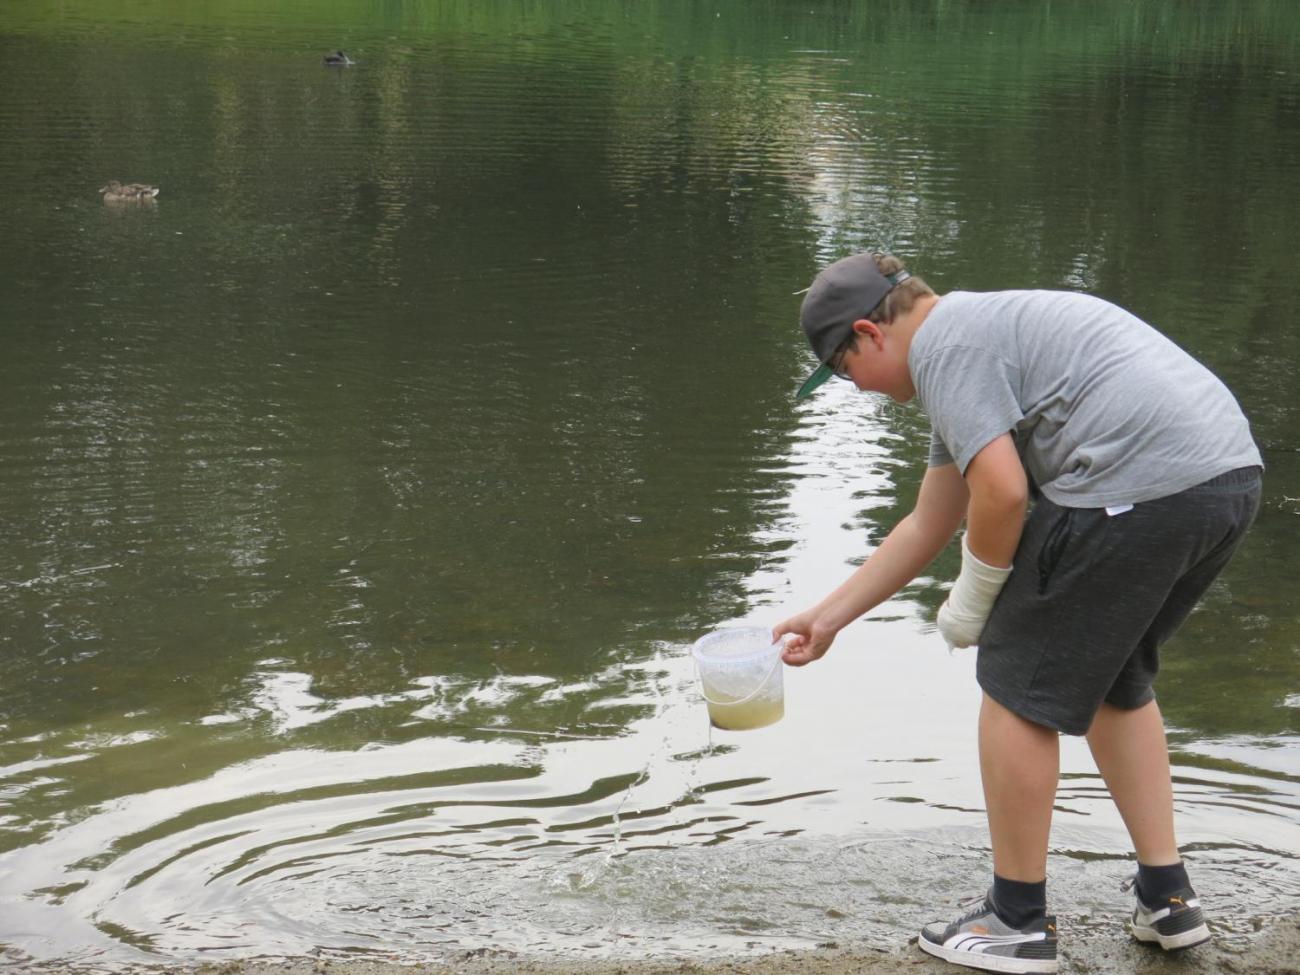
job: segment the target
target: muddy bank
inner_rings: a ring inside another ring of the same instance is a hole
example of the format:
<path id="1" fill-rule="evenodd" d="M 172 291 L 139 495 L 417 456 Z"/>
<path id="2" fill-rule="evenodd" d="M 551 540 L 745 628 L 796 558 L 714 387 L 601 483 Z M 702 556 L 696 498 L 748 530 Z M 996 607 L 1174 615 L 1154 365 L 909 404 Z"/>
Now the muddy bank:
<path id="1" fill-rule="evenodd" d="M 371 960 L 311 959 L 269 959 L 198 967 L 194 975 L 413 975 L 594 975 L 841 975 L 926 975 L 972 971 L 934 960 L 909 943 L 893 952 L 856 951 L 849 947 L 823 948 L 806 952 L 782 952 L 760 957 L 646 961 L 634 959 L 587 961 L 575 958 L 540 960 L 481 951 L 414 966 Z M 1114 938 L 1093 934 L 1065 940 L 1062 950 L 1060 972 L 1096 975 L 1119 973 L 1197 975 L 1300 975 L 1300 913 L 1274 922 L 1250 937 L 1233 936 L 1179 954 L 1167 955 L 1132 941 L 1116 930 Z"/>

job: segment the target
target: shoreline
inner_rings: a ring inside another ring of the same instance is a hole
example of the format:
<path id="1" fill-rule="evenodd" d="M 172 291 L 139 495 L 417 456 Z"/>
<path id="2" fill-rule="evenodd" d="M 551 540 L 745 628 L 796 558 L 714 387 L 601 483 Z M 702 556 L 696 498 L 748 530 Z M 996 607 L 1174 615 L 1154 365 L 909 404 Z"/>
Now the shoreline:
<path id="1" fill-rule="evenodd" d="M 762 956 L 725 956 L 678 959 L 600 959 L 527 957 L 483 948 L 433 960 L 408 963 L 372 959 L 320 958 L 269 958 L 183 966 L 197 975 L 367 975 L 517 975 L 729 975 L 903 975 L 937 975 L 973 971 L 926 955 L 915 946 L 914 940 L 894 951 L 841 947 L 824 947 L 800 951 L 776 951 Z M 1187 975 L 1300 975 L 1300 916 L 1299 912 L 1272 920 L 1250 936 L 1229 935 L 1181 953 L 1167 953 L 1136 942 L 1118 930 L 1111 936 L 1085 932 L 1072 939 L 1067 930 L 1061 953 L 1060 972 L 1093 975 L 1121 973 L 1165 973 Z"/>

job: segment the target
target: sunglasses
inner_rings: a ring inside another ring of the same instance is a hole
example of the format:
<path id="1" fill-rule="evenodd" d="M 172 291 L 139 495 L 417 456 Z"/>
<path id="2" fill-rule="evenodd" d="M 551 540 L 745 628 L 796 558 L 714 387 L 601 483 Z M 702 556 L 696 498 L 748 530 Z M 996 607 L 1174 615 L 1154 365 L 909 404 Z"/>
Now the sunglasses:
<path id="1" fill-rule="evenodd" d="M 835 377 L 844 380 L 852 379 L 847 370 L 845 363 L 845 359 L 852 345 L 852 340 L 847 340 L 836 352 L 827 363 Z"/>

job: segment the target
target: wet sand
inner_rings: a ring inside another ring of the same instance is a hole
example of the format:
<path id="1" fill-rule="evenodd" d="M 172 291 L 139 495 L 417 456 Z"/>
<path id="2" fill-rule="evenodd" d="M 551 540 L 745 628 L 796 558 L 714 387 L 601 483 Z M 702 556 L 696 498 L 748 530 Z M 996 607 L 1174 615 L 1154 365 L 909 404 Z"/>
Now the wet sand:
<path id="1" fill-rule="evenodd" d="M 912 943 L 892 952 L 856 951 L 851 946 L 827 947 L 805 952 L 777 952 L 760 957 L 646 961 L 630 957 L 615 960 L 537 959 L 479 950 L 413 966 L 376 960 L 316 959 L 269 959 L 198 967 L 199 975 L 452 975 L 711 975 L 901 975 L 950 975 L 974 970 L 952 966 L 924 954 Z M 1132 941 L 1117 929 L 1112 939 L 1094 935 L 1072 939 L 1065 930 L 1060 972 L 1093 975 L 1132 973 L 1139 975 L 1300 975 L 1300 917 L 1299 913 L 1273 922 L 1251 937 L 1233 936 L 1180 953 L 1167 954 Z"/>

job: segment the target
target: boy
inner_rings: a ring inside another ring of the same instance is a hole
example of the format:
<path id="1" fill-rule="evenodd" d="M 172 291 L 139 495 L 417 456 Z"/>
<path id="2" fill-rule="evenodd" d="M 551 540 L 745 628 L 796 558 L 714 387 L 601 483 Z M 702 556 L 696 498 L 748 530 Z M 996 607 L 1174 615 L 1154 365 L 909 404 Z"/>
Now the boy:
<path id="1" fill-rule="evenodd" d="M 1240 408 L 1224 385 L 1180 348 L 1134 316 L 1100 299 L 1072 292 L 1030 291 L 936 294 L 892 256 L 861 254 L 836 262 L 817 275 L 803 302 L 800 321 L 821 365 L 798 392 L 803 398 L 833 375 L 905 403 L 915 396 L 933 424 L 929 462 L 914 508 L 849 579 L 815 606 L 774 627 L 775 639 L 790 634 L 783 660 L 798 667 L 824 656 L 839 630 L 894 594 L 933 560 L 965 519 L 961 571 L 938 615 L 938 630 L 951 647 L 978 646 L 977 675 L 983 694 L 979 723 L 980 764 L 993 852 L 994 881 L 983 903 L 954 921 L 926 925 L 918 941 L 924 951 L 958 964 L 999 972 L 1056 972 L 1056 921 L 1046 913 L 1046 859 L 1059 762 L 1059 734 L 1084 735 L 1135 846 L 1138 868 L 1132 934 L 1169 951 L 1202 943 L 1210 936 L 1175 842 L 1171 780 L 1163 723 L 1152 691 L 1160 645 L 1176 630 L 1236 549 L 1259 507 L 1262 461 Z"/>

